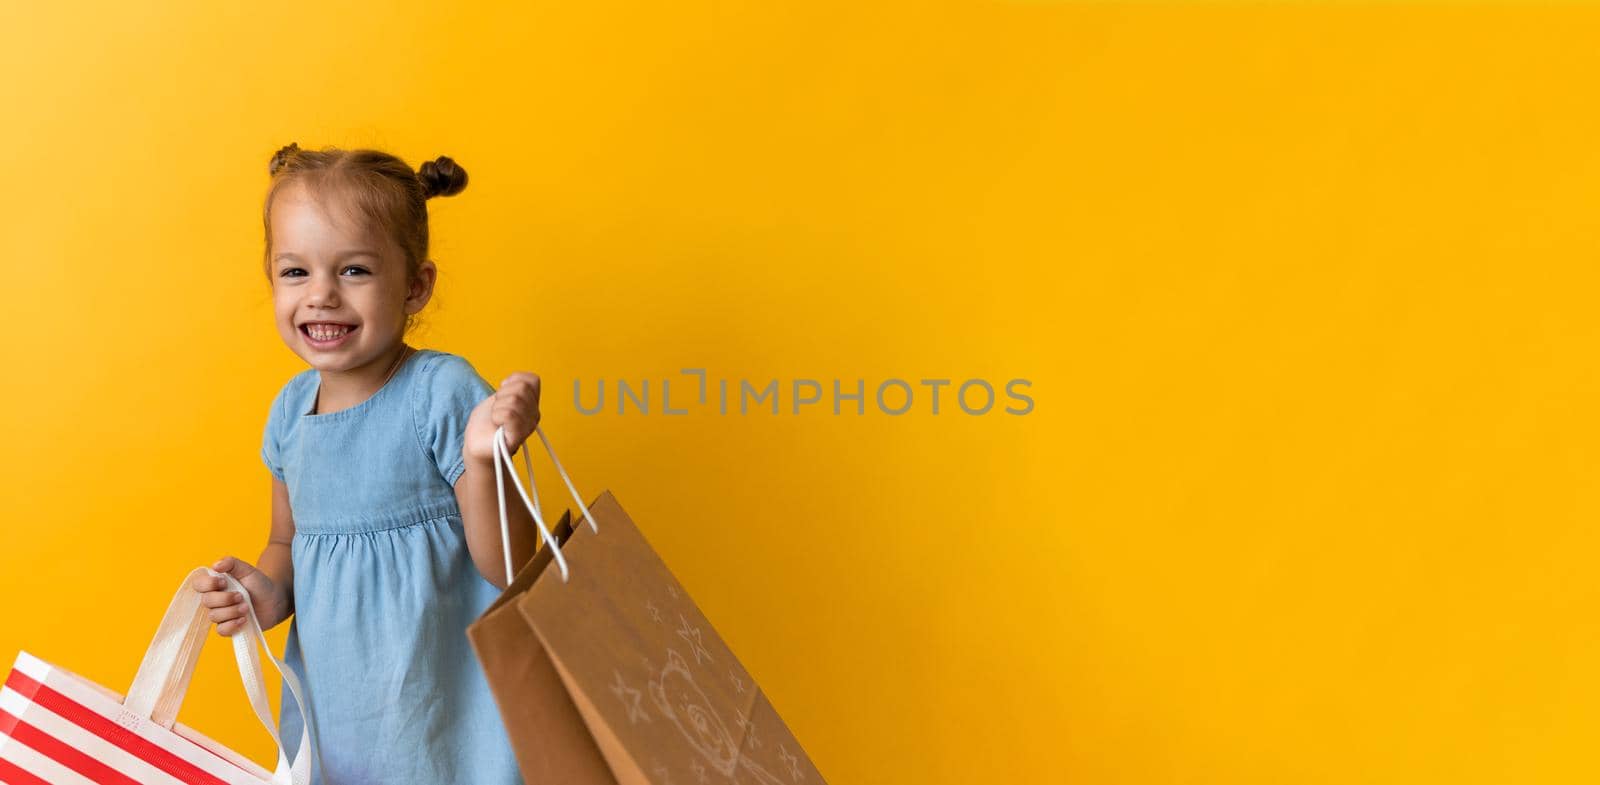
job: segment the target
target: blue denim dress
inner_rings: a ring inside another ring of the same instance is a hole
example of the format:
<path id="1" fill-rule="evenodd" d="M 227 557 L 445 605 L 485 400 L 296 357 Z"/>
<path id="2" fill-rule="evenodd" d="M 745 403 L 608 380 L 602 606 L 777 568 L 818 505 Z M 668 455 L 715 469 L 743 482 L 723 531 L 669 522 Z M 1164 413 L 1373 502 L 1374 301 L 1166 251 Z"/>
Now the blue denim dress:
<path id="1" fill-rule="evenodd" d="M 321 376 L 312 368 L 293 376 L 274 399 L 264 432 L 262 459 L 288 489 L 296 530 L 292 544 L 294 613 L 283 658 L 303 682 L 312 713 L 315 749 L 322 765 L 313 785 L 379 785 L 457 783 L 512 785 L 522 781 L 502 720 L 464 630 L 500 593 L 476 569 L 468 550 L 453 486 L 465 469 L 461 448 L 469 413 L 494 391 L 461 356 L 422 348 L 405 359 L 383 387 L 359 405 L 326 414 L 312 414 Z M 292 756 L 298 743 L 302 719 L 285 692 L 278 729 Z"/>

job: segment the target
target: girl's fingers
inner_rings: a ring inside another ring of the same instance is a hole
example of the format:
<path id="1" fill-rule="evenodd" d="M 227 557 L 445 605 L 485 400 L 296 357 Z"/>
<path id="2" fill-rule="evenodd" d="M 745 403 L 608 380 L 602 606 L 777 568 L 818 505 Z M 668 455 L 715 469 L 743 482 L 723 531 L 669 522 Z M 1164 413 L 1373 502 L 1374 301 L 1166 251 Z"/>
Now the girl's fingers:
<path id="1" fill-rule="evenodd" d="M 257 571 L 255 567 L 249 563 L 233 557 L 226 557 L 213 564 L 211 569 L 220 573 L 227 573 L 237 580 L 241 580 L 253 574 Z M 225 580 L 221 577 L 213 578 L 220 586 L 225 584 Z"/>
<path id="2" fill-rule="evenodd" d="M 244 605 L 240 605 L 215 608 L 210 609 L 208 613 L 209 619 L 214 623 L 221 623 L 230 621 L 241 618 L 245 615 Z"/>
<path id="3" fill-rule="evenodd" d="M 538 396 L 533 392 L 523 389 L 503 389 L 495 393 L 493 409 L 497 414 L 509 411 L 523 411 L 537 408 L 539 401 Z"/>
<path id="4" fill-rule="evenodd" d="M 516 437 L 514 441 L 518 444 L 530 437 L 540 420 L 539 402 L 540 398 L 540 387 L 537 375 L 525 373 L 517 373 L 506 379 L 501 390 L 496 393 L 492 419 L 496 424 L 505 426 L 509 437 Z"/>
<path id="5" fill-rule="evenodd" d="M 494 419 L 497 426 L 505 426 L 509 443 L 519 445 L 531 436 L 540 419 L 540 413 L 537 409 L 529 410 L 522 408 L 517 408 L 498 413 Z"/>
<path id="6" fill-rule="evenodd" d="M 227 607 L 235 605 L 242 605 L 243 596 L 236 592 L 213 591 L 204 593 L 201 595 L 202 606 L 213 609 Z"/>
<path id="7" fill-rule="evenodd" d="M 505 378 L 501 384 L 501 388 L 522 389 L 527 390 L 536 401 L 540 392 L 541 382 L 539 375 L 527 372 L 516 372 Z"/>
<path id="8" fill-rule="evenodd" d="M 532 428 L 526 425 L 526 419 L 520 410 L 514 408 L 502 410 L 496 408 L 491 419 L 495 427 L 504 427 L 506 444 L 510 454 L 516 455 L 518 450 L 532 432 Z"/>

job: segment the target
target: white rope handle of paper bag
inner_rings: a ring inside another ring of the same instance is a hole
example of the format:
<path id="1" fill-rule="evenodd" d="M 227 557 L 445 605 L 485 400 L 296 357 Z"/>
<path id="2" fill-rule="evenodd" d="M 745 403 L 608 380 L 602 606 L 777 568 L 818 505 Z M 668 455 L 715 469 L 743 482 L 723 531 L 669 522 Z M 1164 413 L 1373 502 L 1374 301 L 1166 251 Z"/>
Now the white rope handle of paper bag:
<path id="1" fill-rule="evenodd" d="M 274 655 L 255 614 L 248 591 L 234 576 L 205 568 L 212 577 L 223 577 L 229 590 L 240 592 L 247 614 L 245 628 L 235 632 L 231 637 L 239 670 L 253 710 L 278 747 L 278 761 L 272 782 L 284 785 L 310 785 L 310 768 L 316 755 L 311 740 L 313 732 L 312 718 L 300 684 L 294 672 Z M 266 682 L 261 669 L 257 647 L 258 643 L 289 687 L 291 697 L 299 711 L 302 721 L 300 744 L 292 763 L 287 758 L 287 753 L 273 720 L 266 692 Z"/>
<path id="2" fill-rule="evenodd" d="M 515 579 L 510 557 L 509 534 L 509 523 L 505 508 L 505 496 L 500 468 L 502 459 L 515 485 L 532 515 L 544 542 L 551 548 L 552 555 L 560 570 L 563 582 L 567 580 L 569 575 L 568 568 L 558 544 L 551 535 L 542 517 L 538 505 L 536 488 L 531 501 L 517 479 L 506 442 L 503 427 L 497 428 L 494 442 L 496 475 L 503 549 L 507 574 L 507 586 Z M 541 426 L 536 425 L 535 430 L 544 445 L 565 485 L 594 532 L 598 533 L 598 529 L 585 504 L 562 466 Z M 529 455 L 525 450 L 523 455 L 530 488 L 535 488 Z"/>
<path id="3" fill-rule="evenodd" d="M 530 489 L 534 489 L 532 501 L 517 478 L 505 439 L 503 425 L 495 431 L 494 450 L 494 463 L 503 553 L 508 587 L 515 579 L 510 550 L 509 519 L 507 515 L 504 485 L 501 468 L 503 462 L 514 484 L 532 515 L 534 522 L 543 541 L 550 549 L 553 557 L 560 570 L 563 583 L 568 579 L 568 567 L 558 544 L 550 532 L 541 515 L 528 450 L 522 451 Z"/>
<path id="4" fill-rule="evenodd" d="M 598 528 L 590 514 L 587 506 L 582 497 L 576 490 L 556 455 L 554 450 L 541 427 L 536 425 L 535 430 L 545 447 L 552 461 L 578 508 L 582 513 L 583 517 L 589 524 L 593 532 L 598 533 Z"/>

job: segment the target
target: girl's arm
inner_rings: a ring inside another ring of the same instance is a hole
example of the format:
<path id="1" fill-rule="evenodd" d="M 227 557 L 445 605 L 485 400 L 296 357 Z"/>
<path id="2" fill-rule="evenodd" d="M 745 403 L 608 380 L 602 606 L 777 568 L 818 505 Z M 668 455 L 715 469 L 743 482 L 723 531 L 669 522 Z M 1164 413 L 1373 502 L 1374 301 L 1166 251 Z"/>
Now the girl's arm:
<path id="1" fill-rule="evenodd" d="M 468 547 L 475 565 L 482 576 L 499 589 L 507 587 L 493 458 L 469 457 L 465 460 L 466 468 L 458 480 L 454 490 L 461 513 Z M 519 570 L 533 556 L 537 536 L 530 513 L 514 486 L 510 471 L 514 467 L 502 467 L 506 498 L 506 509 L 509 526 L 513 570 Z"/>
<path id="2" fill-rule="evenodd" d="M 269 625 L 267 619 L 260 619 L 264 625 L 273 626 L 293 613 L 293 568 L 291 556 L 291 546 L 295 531 L 295 526 L 288 492 L 285 482 L 272 477 L 272 520 L 268 543 L 258 558 L 257 566 L 260 571 L 266 574 L 280 596 L 276 598 L 281 606 L 281 616 Z"/>
<path id="3" fill-rule="evenodd" d="M 462 444 L 462 456 L 465 468 L 454 487 L 472 560 L 482 576 L 494 586 L 503 589 L 508 585 L 500 524 L 498 495 L 494 473 L 494 434 L 497 429 L 504 428 L 508 448 L 516 455 L 539 422 L 540 378 L 529 372 L 513 372 L 492 394 L 478 402 L 469 416 Z M 502 468 L 513 572 L 519 570 L 533 556 L 537 535 L 530 513 L 513 483 L 515 467 L 513 463 Z"/>
<path id="4" fill-rule="evenodd" d="M 225 557 L 212 566 L 213 570 L 230 574 L 241 583 L 250 594 L 251 604 L 262 629 L 270 629 L 285 620 L 293 611 L 293 571 L 290 545 L 295 531 L 288 492 L 285 483 L 272 477 L 272 523 L 268 543 L 254 565 L 232 557 Z M 195 579 L 193 588 L 199 592 L 219 635 L 228 636 L 242 628 L 246 613 L 242 596 L 226 589 L 224 578 L 201 575 Z"/>

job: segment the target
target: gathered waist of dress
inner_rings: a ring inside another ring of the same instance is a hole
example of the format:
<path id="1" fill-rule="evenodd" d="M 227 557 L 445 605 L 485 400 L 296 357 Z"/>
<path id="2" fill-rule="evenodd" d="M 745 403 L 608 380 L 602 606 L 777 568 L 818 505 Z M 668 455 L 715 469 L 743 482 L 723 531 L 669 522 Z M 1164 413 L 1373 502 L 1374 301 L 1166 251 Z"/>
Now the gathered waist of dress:
<path id="1" fill-rule="evenodd" d="M 374 510 L 367 514 L 343 516 L 316 516 L 303 521 L 299 515 L 295 515 L 295 529 L 297 534 L 357 534 L 377 532 L 433 523 L 460 514 L 459 506 L 452 497 L 424 503 L 400 506 L 390 510 Z"/>

